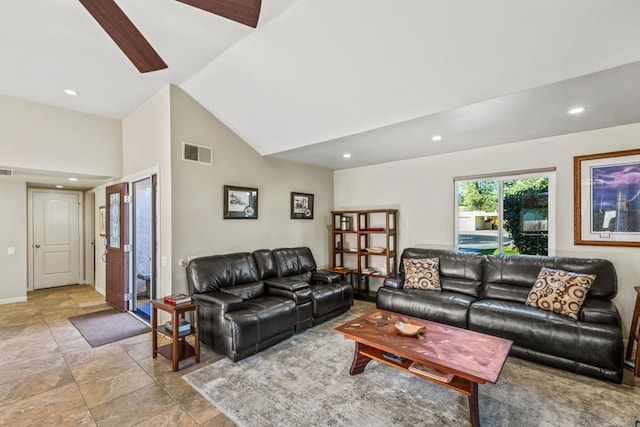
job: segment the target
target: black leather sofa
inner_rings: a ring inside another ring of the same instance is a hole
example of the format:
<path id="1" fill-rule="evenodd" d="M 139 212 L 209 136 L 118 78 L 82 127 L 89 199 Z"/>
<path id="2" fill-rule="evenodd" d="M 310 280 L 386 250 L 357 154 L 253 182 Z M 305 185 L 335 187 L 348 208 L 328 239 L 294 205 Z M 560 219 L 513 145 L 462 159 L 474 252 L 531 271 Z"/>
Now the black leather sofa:
<path id="1" fill-rule="evenodd" d="M 217 352 L 238 361 L 279 342 L 306 328 L 348 311 L 352 304 L 353 294 L 352 286 L 340 280 L 340 275 L 317 269 L 310 248 L 302 247 L 227 254 L 196 258 L 190 261 L 187 267 L 187 282 L 192 299 L 200 303 L 198 323 L 200 340 Z"/>
<path id="2" fill-rule="evenodd" d="M 608 260 L 535 256 L 503 255 L 486 255 L 420 248 L 409 248 L 404 250 L 401 258 L 439 258 L 442 292 L 404 288 L 404 267 L 401 261 L 398 275 L 385 280 L 377 295 L 377 307 L 383 309 L 510 339 L 514 342 L 510 355 L 585 375 L 618 383 L 622 382 L 623 362 L 623 343 L 620 316 L 612 300 L 617 292 L 617 277 L 613 264 Z M 597 275 L 588 293 L 577 320 L 525 304 L 528 295 L 542 267 Z"/>

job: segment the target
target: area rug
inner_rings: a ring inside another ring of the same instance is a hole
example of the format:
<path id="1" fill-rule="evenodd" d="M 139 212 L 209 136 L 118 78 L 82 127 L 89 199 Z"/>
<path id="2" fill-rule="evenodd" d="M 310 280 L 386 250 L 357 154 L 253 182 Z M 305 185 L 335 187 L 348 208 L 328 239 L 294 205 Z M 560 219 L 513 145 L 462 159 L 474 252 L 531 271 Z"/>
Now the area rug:
<path id="1" fill-rule="evenodd" d="M 352 315 L 347 314 L 298 334 L 279 344 L 244 360 L 235 363 L 226 358 L 183 376 L 185 381 L 241 427 L 274 426 L 457 426 L 468 425 L 468 401 L 465 396 L 412 375 L 373 361 L 368 364 L 364 373 L 353 377 L 348 374 L 352 359 L 354 344 L 332 329 L 350 319 Z M 481 426 L 632 426 L 640 416 L 640 388 L 636 386 L 611 384 L 513 358 L 509 358 L 497 385 L 485 384 L 478 387 Z"/>
<path id="2" fill-rule="evenodd" d="M 69 321 L 75 326 L 85 339 L 92 347 L 96 347 L 148 332 L 151 328 L 130 314 L 113 309 L 109 309 L 101 311 L 77 316 L 69 317 Z"/>

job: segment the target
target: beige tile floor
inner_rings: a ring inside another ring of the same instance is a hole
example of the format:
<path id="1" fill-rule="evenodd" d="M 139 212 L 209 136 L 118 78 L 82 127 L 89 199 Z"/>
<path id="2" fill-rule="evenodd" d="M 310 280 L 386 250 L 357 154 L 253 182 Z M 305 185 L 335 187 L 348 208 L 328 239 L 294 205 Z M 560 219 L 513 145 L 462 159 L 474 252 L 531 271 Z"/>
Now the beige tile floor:
<path id="1" fill-rule="evenodd" d="M 76 315 L 108 308 L 103 297 L 90 286 L 81 285 L 28 292 L 28 302 L 0 305 L 0 421 L 0 425 L 25 426 L 31 425 L 48 426 L 84 425 L 115 426 L 234 426 L 229 419 L 182 380 L 180 376 L 221 358 L 202 345 L 201 363 L 195 364 L 192 359 L 181 362 L 179 371 L 174 373 L 169 360 L 160 355 L 155 360 L 151 356 L 151 334 L 148 333 L 92 349 L 67 318 Z"/>
<path id="2" fill-rule="evenodd" d="M 222 358 L 202 345 L 201 362 L 197 365 L 192 359 L 181 361 L 179 372 L 172 372 L 171 362 L 160 355 L 154 360 L 151 355 L 151 333 L 144 334 L 92 349 L 72 324 L 68 321 L 68 317 L 109 308 L 103 297 L 87 284 L 28 292 L 28 302 L 0 305 L 0 421 L 0 425 L 23 426 L 35 425 L 44 426 L 235 426 L 233 422 L 182 380 L 181 376 Z M 361 314 L 372 308 L 374 304 L 356 301 L 352 313 Z"/>

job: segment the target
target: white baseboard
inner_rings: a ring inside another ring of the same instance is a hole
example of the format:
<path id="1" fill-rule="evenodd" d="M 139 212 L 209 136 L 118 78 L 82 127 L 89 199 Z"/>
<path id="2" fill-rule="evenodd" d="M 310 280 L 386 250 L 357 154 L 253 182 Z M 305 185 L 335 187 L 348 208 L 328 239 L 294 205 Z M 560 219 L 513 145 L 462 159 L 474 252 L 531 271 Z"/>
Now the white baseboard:
<path id="1" fill-rule="evenodd" d="M 25 302 L 27 301 L 27 297 L 25 296 L 21 297 L 10 298 L 4 299 L 0 299 L 0 305 L 15 303 L 20 302 Z"/>

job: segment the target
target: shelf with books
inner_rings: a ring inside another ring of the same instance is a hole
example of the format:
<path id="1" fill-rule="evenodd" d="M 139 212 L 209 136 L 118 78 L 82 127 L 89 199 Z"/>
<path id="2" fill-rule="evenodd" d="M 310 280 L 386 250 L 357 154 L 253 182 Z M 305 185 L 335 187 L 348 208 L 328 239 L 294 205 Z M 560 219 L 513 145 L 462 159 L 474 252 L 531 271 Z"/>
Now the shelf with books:
<path id="1" fill-rule="evenodd" d="M 179 331 L 177 335 L 179 338 L 188 336 L 194 333 L 194 331 L 193 327 L 189 327 L 189 329 L 183 330 L 179 330 Z M 173 333 L 171 329 L 167 328 L 165 324 L 164 330 L 161 328 L 157 331 L 170 338 L 174 337 L 173 336 Z"/>
<path id="2" fill-rule="evenodd" d="M 353 282 L 357 297 L 368 299 L 375 296 L 370 293 L 368 278 L 379 279 L 386 279 L 388 272 L 396 272 L 397 262 L 397 237 L 398 209 L 372 209 L 370 210 L 332 210 L 332 267 L 348 268 L 354 271 L 354 278 Z"/>
<path id="3" fill-rule="evenodd" d="M 179 319 L 178 326 L 178 336 L 181 337 L 189 335 L 193 333 L 194 329 L 190 322 L 185 319 Z M 159 331 L 160 332 L 167 336 L 172 337 L 173 333 L 173 325 L 172 321 L 167 321 L 164 325 L 164 331 L 160 328 Z"/>
<path id="4" fill-rule="evenodd" d="M 191 298 L 189 295 L 181 293 L 178 293 L 169 295 L 163 297 L 163 301 L 167 304 L 174 305 L 182 304 L 191 302 Z"/>

